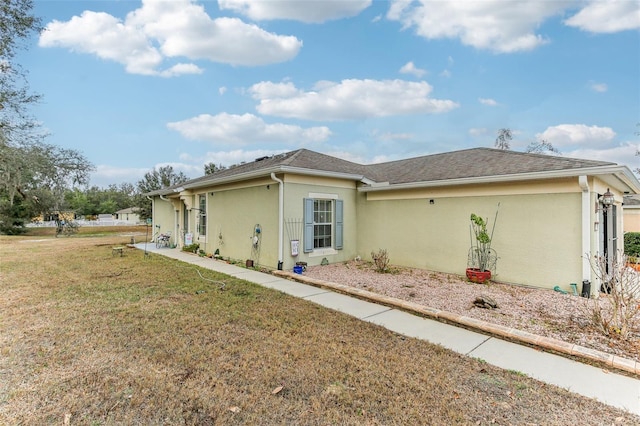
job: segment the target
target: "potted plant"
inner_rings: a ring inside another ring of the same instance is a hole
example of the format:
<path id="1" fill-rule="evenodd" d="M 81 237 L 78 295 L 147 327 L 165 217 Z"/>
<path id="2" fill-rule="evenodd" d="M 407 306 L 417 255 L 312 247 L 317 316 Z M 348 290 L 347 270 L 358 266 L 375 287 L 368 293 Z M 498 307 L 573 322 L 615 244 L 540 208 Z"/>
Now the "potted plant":
<path id="1" fill-rule="evenodd" d="M 473 282 L 479 283 L 483 283 L 491 279 L 491 271 L 495 269 L 497 258 L 496 252 L 491 247 L 492 240 L 498 213 L 496 212 L 496 216 L 491 230 L 491 234 L 488 233 L 487 226 L 488 221 L 475 214 L 471 214 L 470 221 L 470 231 L 471 247 L 468 254 L 468 262 L 466 272 L 467 278 Z"/>

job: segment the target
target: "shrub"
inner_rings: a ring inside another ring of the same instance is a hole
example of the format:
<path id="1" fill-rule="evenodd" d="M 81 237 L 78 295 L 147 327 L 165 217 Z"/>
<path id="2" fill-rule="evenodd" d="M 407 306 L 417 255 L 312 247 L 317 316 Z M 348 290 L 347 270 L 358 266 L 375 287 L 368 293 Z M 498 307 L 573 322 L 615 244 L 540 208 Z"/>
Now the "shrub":
<path id="1" fill-rule="evenodd" d="M 371 256 L 376 266 L 376 272 L 385 273 L 388 269 L 389 261 L 388 253 L 386 249 L 379 249 L 377 253 L 371 251 Z"/>
<path id="2" fill-rule="evenodd" d="M 611 264 L 607 266 L 607 259 L 602 256 L 594 256 L 589 259 L 592 269 L 602 283 L 602 289 L 605 293 L 599 298 L 593 299 L 587 299 L 586 307 L 594 326 L 608 336 L 618 336 L 624 339 L 628 339 L 630 334 L 640 323 L 640 273 L 626 265 L 628 260 L 627 256 L 618 252 L 612 259 Z"/>
<path id="3" fill-rule="evenodd" d="M 184 246 L 182 249 L 183 251 L 188 252 L 194 253 L 198 253 L 199 245 L 198 243 L 194 243 L 194 244 Z"/>
<path id="4" fill-rule="evenodd" d="M 624 254 L 628 256 L 640 257 L 640 232 L 628 232 L 624 234 Z"/>

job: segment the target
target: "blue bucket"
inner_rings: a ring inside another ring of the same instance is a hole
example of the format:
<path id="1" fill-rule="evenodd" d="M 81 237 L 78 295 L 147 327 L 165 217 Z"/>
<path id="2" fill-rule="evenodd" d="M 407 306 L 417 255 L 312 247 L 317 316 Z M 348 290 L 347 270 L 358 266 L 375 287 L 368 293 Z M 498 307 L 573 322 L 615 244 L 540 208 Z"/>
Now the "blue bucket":
<path id="1" fill-rule="evenodd" d="M 303 267 L 301 266 L 294 266 L 293 268 L 293 272 L 297 274 L 302 274 L 303 270 Z"/>

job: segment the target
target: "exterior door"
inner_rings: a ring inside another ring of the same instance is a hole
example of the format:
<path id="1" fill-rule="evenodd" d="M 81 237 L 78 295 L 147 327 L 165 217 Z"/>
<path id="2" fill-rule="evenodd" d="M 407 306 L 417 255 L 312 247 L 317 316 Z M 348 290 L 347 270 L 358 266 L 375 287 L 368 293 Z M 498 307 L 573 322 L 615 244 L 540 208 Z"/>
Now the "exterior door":
<path id="1" fill-rule="evenodd" d="M 602 208 L 600 219 L 602 224 L 600 235 L 600 251 L 606 260 L 606 270 L 607 274 L 613 268 L 613 264 L 616 258 L 617 252 L 617 242 L 618 238 L 617 233 L 617 206 L 614 205 Z"/>

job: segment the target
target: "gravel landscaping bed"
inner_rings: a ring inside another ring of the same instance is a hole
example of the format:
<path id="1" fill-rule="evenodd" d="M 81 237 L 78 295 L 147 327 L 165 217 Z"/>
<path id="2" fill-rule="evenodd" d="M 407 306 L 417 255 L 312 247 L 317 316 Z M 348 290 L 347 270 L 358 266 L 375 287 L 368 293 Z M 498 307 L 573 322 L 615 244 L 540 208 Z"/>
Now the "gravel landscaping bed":
<path id="1" fill-rule="evenodd" d="M 310 277 L 350 286 L 462 315 L 583 346 L 640 362 L 640 324 L 636 324 L 627 340 L 605 335 L 591 324 L 589 304 L 596 301 L 569 294 L 564 294 L 551 290 L 491 282 L 486 284 L 475 284 L 468 281 L 465 277 L 412 268 L 393 267 L 386 273 L 376 272 L 373 263 L 362 261 L 352 261 L 321 266 L 308 267 L 303 275 Z M 497 301 L 498 309 L 487 309 L 474 306 L 474 299 L 484 295 Z M 596 303 L 607 303 L 605 294 Z"/>

